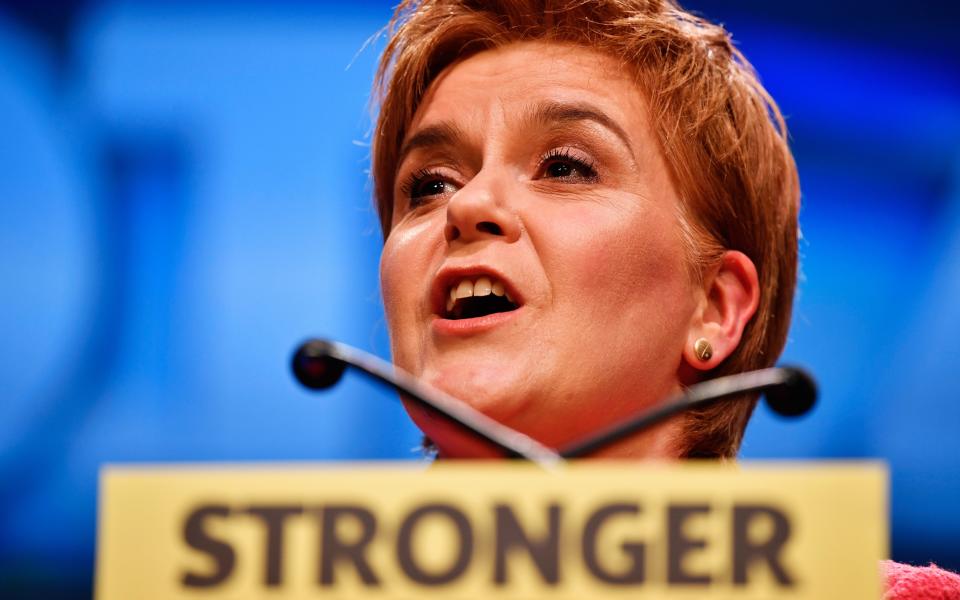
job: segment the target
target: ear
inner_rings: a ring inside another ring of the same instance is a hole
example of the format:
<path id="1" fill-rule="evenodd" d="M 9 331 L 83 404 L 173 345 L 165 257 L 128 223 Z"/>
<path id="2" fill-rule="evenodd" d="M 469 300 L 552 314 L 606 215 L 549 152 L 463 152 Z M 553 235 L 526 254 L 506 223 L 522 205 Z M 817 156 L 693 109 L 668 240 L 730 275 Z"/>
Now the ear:
<path id="1" fill-rule="evenodd" d="M 704 275 L 703 288 L 704 295 L 692 319 L 687 341 L 683 354 L 686 363 L 698 371 L 712 370 L 733 353 L 739 344 L 745 327 L 757 310 L 760 292 L 757 270 L 751 259 L 740 251 L 726 251 L 717 265 Z M 695 347 L 701 338 L 709 342 L 712 352 L 710 357 L 704 360 L 699 357 Z"/>

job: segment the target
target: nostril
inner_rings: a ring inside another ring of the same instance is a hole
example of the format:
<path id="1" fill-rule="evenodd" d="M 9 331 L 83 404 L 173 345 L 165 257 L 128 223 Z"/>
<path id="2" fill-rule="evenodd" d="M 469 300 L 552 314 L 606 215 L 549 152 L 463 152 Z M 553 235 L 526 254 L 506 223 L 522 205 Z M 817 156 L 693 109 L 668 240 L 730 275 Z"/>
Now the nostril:
<path id="1" fill-rule="evenodd" d="M 492 222 L 486 221 L 482 221 L 484 222 L 477 223 L 476 227 L 479 232 L 488 233 L 488 234 L 502 236 L 503 232 L 502 228 L 497 224 Z"/>
<path id="2" fill-rule="evenodd" d="M 452 241 L 458 239 L 460 235 L 459 229 L 455 225 L 447 224 L 444 231 L 447 241 Z"/>

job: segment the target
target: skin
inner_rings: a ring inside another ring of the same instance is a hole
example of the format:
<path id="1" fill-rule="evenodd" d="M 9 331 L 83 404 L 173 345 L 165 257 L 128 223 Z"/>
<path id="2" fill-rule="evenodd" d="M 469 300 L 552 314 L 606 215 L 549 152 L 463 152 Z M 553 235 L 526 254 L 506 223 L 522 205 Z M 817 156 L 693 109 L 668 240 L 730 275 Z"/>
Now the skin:
<path id="1" fill-rule="evenodd" d="M 692 277 L 680 217 L 680 200 L 652 129 L 647 101 L 632 76 L 613 58 L 580 46 L 525 41 L 477 54 L 447 69 L 432 83 L 408 130 L 396 177 L 393 224 L 381 257 L 381 283 L 396 364 L 491 416 L 556 448 L 639 410 L 649 408 L 731 354 L 757 304 L 756 271 L 744 255 L 730 251 L 702 277 Z M 452 268 L 465 275 L 492 273 L 504 279 L 522 307 L 487 322 L 452 330 L 436 308 L 437 279 Z M 493 450 L 441 420 L 408 406 L 414 420 L 436 444 L 442 457 L 493 456 Z M 675 420 L 609 448 L 608 456 L 676 457 L 679 422 Z M 705 363 L 696 359 L 691 346 L 702 335 L 714 345 L 714 357 Z"/>

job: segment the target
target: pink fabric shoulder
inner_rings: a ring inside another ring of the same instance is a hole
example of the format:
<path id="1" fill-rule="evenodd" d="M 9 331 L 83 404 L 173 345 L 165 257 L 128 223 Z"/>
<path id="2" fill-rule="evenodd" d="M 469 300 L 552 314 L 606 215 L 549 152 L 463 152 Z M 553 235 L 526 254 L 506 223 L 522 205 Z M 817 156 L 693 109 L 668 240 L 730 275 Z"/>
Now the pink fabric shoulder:
<path id="1" fill-rule="evenodd" d="M 881 568 L 886 584 L 886 590 L 883 600 L 960 600 L 960 575 L 939 568 L 932 564 L 928 567 L 916 567 L 890 561 L 881 561 Z"/>

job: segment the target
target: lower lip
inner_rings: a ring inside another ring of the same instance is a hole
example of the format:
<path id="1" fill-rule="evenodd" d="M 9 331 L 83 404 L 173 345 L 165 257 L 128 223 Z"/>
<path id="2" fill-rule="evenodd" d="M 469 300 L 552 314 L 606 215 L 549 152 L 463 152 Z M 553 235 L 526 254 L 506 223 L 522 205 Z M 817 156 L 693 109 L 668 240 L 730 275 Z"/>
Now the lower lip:
<path id="1" fill-rule="evenodd" d="M 495 313 L 481 317 L 455 320 L 435 317 L 432 322 L 433 331 L 439 335 L 452 336 L 464 336 L 487 332 L 516 318 L 523 309 L 523 306 L 511 311 Z"/>

